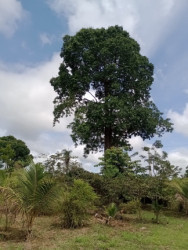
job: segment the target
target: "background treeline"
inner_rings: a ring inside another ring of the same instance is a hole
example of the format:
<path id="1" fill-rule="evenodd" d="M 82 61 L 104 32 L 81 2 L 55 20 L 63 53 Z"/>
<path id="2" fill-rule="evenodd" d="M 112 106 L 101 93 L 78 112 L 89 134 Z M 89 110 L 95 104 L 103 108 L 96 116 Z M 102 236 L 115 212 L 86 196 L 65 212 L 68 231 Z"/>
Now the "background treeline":
<path id="1" fill-rule="evenodd" d="M 99 159 L 99 164 L 95 167 L 100 167 L 100 173 L 92 173 L 83 169 L 77 159 L 70 150 L 63 150 L 47 157 L 43 163 L 34 163 L 30 151 L 23 141 L 18 140 L 12 136 L 0 137 L 0 142 L 1 146 L 0 151 L 1 168 L 0 173 L 0 211 L 5 230 L 15 223 L 17 219 L 22 220 L 25 231 L 27 235 L 31 234 L 34 221 L 37 216 L 44 215 L 48 216 L 53 215 L 57 216 L 59 225 L 64 228 L 74 228 L 83 226 L 88 220 L 89 216 L 94 215 L 100 218 L 109 224 L 112 218 L 124 220 L 127 213 L 137 213 L 138 220 L 142 220 L 142 211 L 148 209 L 154 212 L 153 222 L 160 223 L 160 213 L 164 211 L 169 212 L 172 214 L 177 213 L 188 214 L 188 185 L 187 170 L 183 176 L 179 167 L 173 165 L 168 161 L 166 152 L 162 151 L 162 145 L 160 141 L 156 141 L 151 147 L 144 147 L 142 153 L 135 153 L 130 156 L 130 152 L 123 148 L 112 147 L 106 150 L 103 157 Z"/>

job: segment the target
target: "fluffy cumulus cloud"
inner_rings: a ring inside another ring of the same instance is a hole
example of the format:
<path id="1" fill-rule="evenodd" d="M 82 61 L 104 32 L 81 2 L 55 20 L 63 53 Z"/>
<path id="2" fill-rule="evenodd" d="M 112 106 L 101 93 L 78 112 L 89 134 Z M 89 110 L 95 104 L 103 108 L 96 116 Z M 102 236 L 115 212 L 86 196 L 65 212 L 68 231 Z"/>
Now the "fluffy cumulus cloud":
<path id="1" fill-rule="evenodd" d="M 12 36 L 17 28 L 19 22 L 26 16 L 26 12 L 23 8 L 19 0 L 0 0 L 0 33 L 8 37 Z"/>
<path id="2" fill-rule="evenodd" d="M 185 149 L 179 148 L 181 149 L 177 149 L 172 152 L 171 151 L 168 155 L 168 157 L 170 161 L 173 165 L 178 166 L 182 168 L 182 174 L 184 174 L 186 167 L 187 165 L 188 167 L 188 149 L 183 148 Z"/>
<path id="3" fill-rule="evenodd" d="M 52 88 L 49 83 L 50 78 L 57 75 L 57 72 L 60 62 L 59 56 L 55 54 L 49 62 L 45 62 L 33 67 L 28 68 L 21 65 L 12 65 L 6 66 L 2 64 L 0 66 L 0 114 L 0 127 L 1 131 L 6 131 L 6 133 L 21 136 L 25 139 L 30 140 L 38 137 L 41 133 L 46 131 L 49 132 L 53 130 L 53 100 L 55 96 Z M 66 124 L 62 122 L 61 127 L 59 126 L 55 127 L 55 131 L 66 130 Z"/>
<path id="4" fill-rule="evenodd" d="M 74 34 L 77 31 L 83 27 L 106 27 L 117 24 L 122 26 L 136 39 L 137 39 L 142 46 L 142 48 L 147 54 L 151 54 L 151 49 L 154 49 L 157 43 L 161 42 L 165 35 L 166 31 L 170 30 L 170 26 L 175 22 L 176 15 L 180 9 L 184 8 L 185 0 L 178 1 L 172 0 L 157 0 L 159 1 L 151 0 L 88 0 L 68 0 L 70 1 L 62 0 L 47 0 L 50 7 L 60 15 L 64 15 L 67 19 L 70 33 Z"/>
<path id="5" fill-rule="evenodd" d="M 168 113 L 168 117 L 171 118 L 172 122 L 173 122 L 175 131 L 184 135 L 188 136 L 188 103 L 187 103 L 185 108 L 183 112 L 184 113 L 179 113 L 175 111 L 171 110 Z"/>
<path id="6" fill-rule="evenodd" d="M 129 30 L 132 31 L 134 27 L 137 22 L 137 14 L 133 5 L 128 3 L 124 9 L 126 1 L 105 0 L 99 1 L 101 0 L 89 0 L 91 1 L 86 0 L 80 1 L 76 0 L 76 1 L 72 0 L 68 1 L 54 0 L 49 0 L 50 5 L 57 13 L 65 15 L 68 19 L 68 23 L 69 27 L 71 33 L 74 33 L 83 27 L 108 27 L 109 25 L 120 24 L 126 24 Z"/>

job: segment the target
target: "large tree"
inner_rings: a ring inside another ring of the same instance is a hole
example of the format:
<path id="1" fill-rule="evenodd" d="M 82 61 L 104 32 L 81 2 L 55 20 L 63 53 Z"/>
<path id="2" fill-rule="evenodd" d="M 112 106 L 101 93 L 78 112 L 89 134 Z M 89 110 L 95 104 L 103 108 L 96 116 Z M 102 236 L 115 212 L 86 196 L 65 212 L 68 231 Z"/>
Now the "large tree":
<path id="1" fill-rule="evenodd" d="M 127 144 L 127 139 L 133 136 L 140 136 L 144 139 L 148 139 L 156 135 L 161 135 L 166 131 L 172 131 L 172 126 L 168 119 L 163 119 L 162 114 L 157 108 L 150 98 L 150 92 L 153 79 L 153 66 L 146 57 L 140 54 L 140 45 L 133 39 L 129 35 L 122 27 L 116 26 L 112 26 L 107 29 L 103 28 L 97 29 L 89 28 L 80 30 L 76 35 L 72 36 L 66 35 L 63 40 L 63 46 L 60 54 L 63 60 L 59 68 L 59 74 L 50 81 L 57 95 L 54 101 L 55 106 L 54 111 L 54 125 L 62 117 L 74 114 L 74 120 L 69 126 L 72 130 L 72 138 L 75 143 L 85 144 L 85 153 L 92 151 L 97 151 L 104 148 L 105 150 L 113 146 L 123 146 Z"/>
<path id="2" fill-rule="evenodd" d="M 5 165 L 6 170 L 7 169 L 10 169 L 14 167 L 25 167 L 29 165 L 32 161 L 33 159 L 33 157 L 30 153 L 30 151 L 26 144 L 21 140 L 17 139 L 13 136 L 9 135 L 11 136 L 6 136 L 0 137 L 0 161 L 1 165 Z"/>

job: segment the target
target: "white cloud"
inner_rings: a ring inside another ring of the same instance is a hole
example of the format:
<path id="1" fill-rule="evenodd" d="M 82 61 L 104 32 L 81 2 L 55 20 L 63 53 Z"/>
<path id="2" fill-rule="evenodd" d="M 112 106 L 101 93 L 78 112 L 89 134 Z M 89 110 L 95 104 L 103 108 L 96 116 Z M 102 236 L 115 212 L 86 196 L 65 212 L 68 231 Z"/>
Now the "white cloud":
<path id="1" fill-rule="evenodd" d="M 50 34 L 45 33 L 41 33 L 40 35 L 40 39 L 43 45 L 47 45 L 48 43 L 48 45 L 52 44 L 54 37 L 49 35 Z"/>
<path id="2" fill-rule="evenodd" d="M 7 131 L 5 129 L 1 129 L 0 127 L 0 137 L 4 136 L 5 135 Z"/>
<path id="3" fill-rule="evenodd" d="M 16 0 L 0 0 L 0 33 L 8 37 L 12 36 L 15 32 L 17 28 L 19 22 L 25 17 L 26 13 L 21 4 L 20 1 Z"/>
<path id="4" fill-rule="evenodd" d="M 66 122 L 61 123 L 61 129 L 60 125 L 54 128 L 54 130 L 52 126 L 53 122 L 53 100 L 55 96 L 53 89 L 50 85 L 49 81 L 51 77 L 57 75 L 58 68 L 60 63 L 60 59 L 58 55 L 55 54 L 51 60 L 34 67 L 28 68 L 19 65 L 15 67 L 14 66 L 10 67 L 0 67 L 0 90 L 1 88 L 0 97 L 0 119 L 1 129 L 7 131 L 7 133 L 12 134 L 22 135 L 23 137 L 28 139 L 35 138 L 42 132 L 56 130 L 54 131 L 66 130 Z M 9 69 L 12 68 L 12 71 Z"/>
<path id="5" fill-rule="evenodd" d="M 95 28 L 102 27 L 106 27 L 117 24 L 123 26 L 141 45 L 143 52 L 148 55 L 153 53 L 159 43 L 163 41 L 170 30 L 170 27 L 173 27 L 178 11 L 184 8 L 185 0 L 180 1 L 170 0 L 95 0 L 68 0 L 70 1 L 62 0 L 48 0 L 48 3 L 53 10 L 57 13 L 66 17 L 67 19 L 70 33 L 73 34 L 83 27 L 91 27 Z"/>
<path id="6" fill-rule="evenodd" d="M 182 173 L 186 172 L 185 171 L 186 166 L 188 166 L 188 149 L 178 149 L 174 150 L 175 151 L 169 153 L 168 156 L 169 160 L 173 165 L 178 166 L 182 168 Z"/>
<path id="7" fill-rule="evenodd" d="M 59 14 L 62 14 L 66 16 L 68 20 L 68 24 L 70 32 L 74 33 L 83 27 L 95 27 L 93 28 L 102 27 L 107 27 L 111 25 L 118 24 L 124 25 L 129 31 L 133 31 L 134 27 L 137 22 L 137 15 L 136 11 L 134 7 L 135 6 L 128 2 L 130 1 L 109 0 L 90 0 L 76 1 L 72 0 L 68 1 L 62 0 L 49 0 L 50 7 L 54 10 Z"/>
<path id="8" fill-rule="evenodd" d="M 71 150 L 72 150 L 74 155 L 79 157 L 79 161 L 82 163 L 84 168 L 89 171 L 94 172 L 100 172 L 100 167 L 94 167 L 95 165 L 99 163 L 99 158 L 102 157 L 103 153 L 104 152 L 90 153 L 87 157 L 86 159 L 83 155 L 84 151 L 84 146 L 82 145 L 76 147 L 76 149 L 72 144 Z"/>
<path id="9" fill-rule="evenodd" d="M 184 135 L 188 136 L 188 103 L 187 103 L 184 110 L 182 114 L 179 113 L 174 111 L 170 110 L 167 115 L 172 121 L 173 122 L 175 131 Z"/>
<path id="10" fill-rule="evenodd" d="M 175 4 L 175 0 L 162 0 L 161 2 L 163 9 L 163 14 L 166 15 L 170 14 Z"/>
<path id="11" fill-rule="evenodd" d="M 135 151 L 141 151 L 143 147 L 148 146 L 148 147 L 151 146 L 151 145 L 144 141 L 143 140 L 140 136 L 135 136 L 137 137 L 131 137 L 133 138 L 129 139 L 129 143 L 130 143 L 134 150 Z"/>

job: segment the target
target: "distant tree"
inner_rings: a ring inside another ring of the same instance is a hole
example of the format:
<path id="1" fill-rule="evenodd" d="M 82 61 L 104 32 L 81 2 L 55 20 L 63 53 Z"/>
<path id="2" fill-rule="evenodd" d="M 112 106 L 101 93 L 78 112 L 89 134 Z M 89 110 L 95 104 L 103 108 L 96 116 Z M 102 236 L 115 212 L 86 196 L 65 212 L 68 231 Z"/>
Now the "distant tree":
<path id="1" fill-rule="evenodd" d="M 66 175 L 70 170 L 71 166 L 71 160 L 77 158 L 77 157 L 71 155 L 72 151 L 71 150 L 67 150 L 65 149 L 61 152 L 63 153 L 64 167 Z"/>
<path id="2" fill-rule="evenodd" d="M 63 40 L 63 45 L 60 56 L 64 59 L 59 68 L 59 74 L 50 81 L 57 95 L 54 101 L 55 106 L 54 111 L 54 125 L 62 117 L 74 114 L 74 121 L 68 125 L 72 130 L 72 138 L 75 144 L 85 144 L 85 155 L 92 151 L 97 151 L 103 149 L 108 149 L 113 146 L 118 147 L 126 146 L 128 144 L 127 139 L 133 136 L 140 136 L 144 139 L 149 139 L 155 135 L 162 135 L 165 131 L 172 132 L 172 125 L 168 119 L 163 119 L 162 114 L 151 100 L 150 93 L 151 87 L 153 80 L 153 66 L 146 57 L 140 54 L 140 47 L 136 41 L 130 37 L 128 33 L 119 26 L 114 26 L 107 29 L 103 28 L 97 29 L 90 28 L 86 29 L 81 29 L 76 35 L 72 36 L 66 35 Z"/>
<path id="3" fill-rule="evenodd" d="M 0 152 L 0 158 L 1 162 L 0 166 L 3 167 L 5 167 L 5 169 L 8 169 L 13 167 L 14 163 L 15 152 L 12 148 L 10 144 L 7 144 L 7 143 L 2 146 L 2 143 L 0 142 L 1 143 Z"/>
<path id="4" fill-rule="evenodd" d="M 7 169 L 10 169 L 15 167 L 19 168 L 20 167 L 25 167 L 29 165 L 32 161 L 33 160 L 33 156 L 30 154 L 30 150 L 29 149 L 23 141 L 15 138 L 16 137 L 10 136 L 3 136 L 5 137 L 0 137 L 0 156 L 1 166 L 5 165 L 6 170 Z"/>
<path id="5" fill-rule="evenodd" d="M 178 167 L 173 165 L 167 160 L 168 156 L 167 152 L 162 151 L 162 152 L 158 151 L 163 147 L 161 141 L 157 140 L 158 141 L 154 142 L 151 148 L 147 147 L 143 148 L 146 153 L 147 151 L 147 156 L 141 155 L 142 158 L 146 161 L 148 165 L 145 167 L 149 170 L 148 185 L 149 187 L 147 195 L 152 201 L 152 206 L 155 216 L 155 220 L 158 224 L 159 222 L 159 216 L 160 212 L 164 206 L 164 204 L 169 202 L 172 196 L 171 195 L 171 191 L 168 184 L 170 179 L 176 178 L 180 172 L 182 170 Z"/>
<path id="6" fill-rule="evenodd" d="M 151 148 L 147 147 L 144 147 L 143 149 L 146 153 L 147 151 L 147 155 L 141 155 L 141 159 L 142 157 L 148 165 L 145 167 L 148 169 L 150 176 L 159 176 L 159 177 L 164 179 L 167 178 L 174 178 L 178 176 L 181 170 L 181 168 L 177 166 L 172 165 L 168 159 L 168 154 L 164 151 L 163 150 L 161 154 L 159 151 L 163 146 L 161 142 L 162 141 L 156 140 L 158 141 L 154 142 Z"/>
<path id="7" fill-rule="evenodd" d="M 79 164 L 76 160 L 72 160 L 77 158 L 76 156 L 72 156 L 72 152 L 73 151 L 64 149 L 64 150 L 56 152 L 55 154 L 49 155 L 45 161 L 44 160 L 44 165 L 46 169 L 49 173 L 56 174 L 63 173 L 68 174 L 68 173 L 71 169 L 71 168 L 75 166 L 79 166 Z"/>

